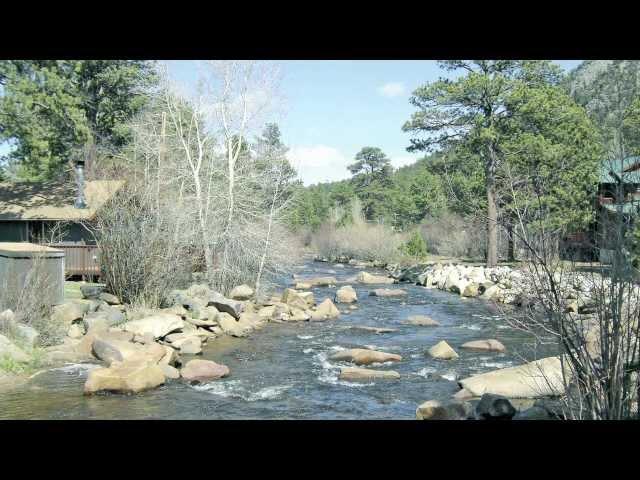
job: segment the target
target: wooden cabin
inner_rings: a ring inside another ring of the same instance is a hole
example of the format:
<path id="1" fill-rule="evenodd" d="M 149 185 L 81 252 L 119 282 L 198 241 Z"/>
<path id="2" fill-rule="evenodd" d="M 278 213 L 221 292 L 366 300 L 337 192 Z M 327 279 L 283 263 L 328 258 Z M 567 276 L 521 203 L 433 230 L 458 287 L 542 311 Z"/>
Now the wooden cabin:
<path id="1" fill-rule="evenodd" d="M 124 181 L 98 180 L 84 182 L 81 167 L 76 168 L 76 182 L 64 181 L 0 183 L 0 242 L 27 242 L 54 247 L 65 251 L 65 273 L 67 277 L 73 276 L 96 277 L 100 275 L 99 251 L 90 225 L 99 209 L 115 196 L 119 189 L 124 185 Z"/>
<path id="2" fill-rule="evenodd" d="M 602 161 L 601 170 L 595 202 L 596 217 L 589 229 L 567 235 L 563 240 L 564 258 L 576 260 L 598 260 L 603 263 L 610 263 L 615 246 L 616 236 L 614 231 L 620 224 L 618 220 L 620 215 L 624 220 L 625 229 L 630 228 L 635 220 L 640 214 L 640 156 L 633 156 L 620 161 Z"/>

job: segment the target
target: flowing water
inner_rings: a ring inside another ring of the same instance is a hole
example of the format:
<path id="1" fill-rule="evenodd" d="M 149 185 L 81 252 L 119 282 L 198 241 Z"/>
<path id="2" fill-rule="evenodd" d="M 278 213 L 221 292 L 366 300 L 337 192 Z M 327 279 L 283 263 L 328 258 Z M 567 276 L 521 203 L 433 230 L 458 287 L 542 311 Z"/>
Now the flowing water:
<path id="1" fill-rule="evenodd" d="M 225 364 L 232 370 L 229 377 L 199 387 L 172 380 L 158 389 L 131 396 L 115 395 L 82 396 L 82 387 L 89 370 L 98 364 L 72 364 L 40 373 L 24 386 L 0 393 L 0 419 L 414 419 L 417 405 L 431 399 L 446 400 L 459 389 L 456 380 L 467 376 L 513 365 L 552 354 L 552 345 L 533 351 L 533 338 L 508 327 L 501 313 L 494 305 L 479 299 L 465 299 L 453 294 L 408 284 L 385 286 L 407 290 L 409 296 L 398 298 L 369 297 L 369 291 L 383 286 L 352 284 L 358 295 L 358 309 L 334 321 L 316 322 L 270 323 L 247 338 L 220 337 L 204 347 L 202 358 Z M 401 379 L 354 383 L 338 380 L 339 368 L 349 364 L 331 361 L 329 357 L 341 348 L 369 348 L 402 355 L 403 361 L 370 366 L 376 369 L 393 369 L 400 373 Z M 355 275 L 361 270 L 311 262 L 298 267 L 297 273 L 303 277 L 334 275 L 339 281 Z M 459 349 L 467 341 L 497 337 L 507 348 L 507 353 L 476 352 Z M 446 340 L 461 356 L 452 361 L 434 360 L 424 353 L 439 340 Z M 440 327 L 422 327 L 403 324 L 408 315 L 426 314 L 441 322 Z M 334 296 L 335 288 L 313 288 L 316 302 Z M 393 327 L 397 332 L 380 334 L 357 329 L 353 326 Z M 503 314 L 517 315 L 516 310 Z"/>

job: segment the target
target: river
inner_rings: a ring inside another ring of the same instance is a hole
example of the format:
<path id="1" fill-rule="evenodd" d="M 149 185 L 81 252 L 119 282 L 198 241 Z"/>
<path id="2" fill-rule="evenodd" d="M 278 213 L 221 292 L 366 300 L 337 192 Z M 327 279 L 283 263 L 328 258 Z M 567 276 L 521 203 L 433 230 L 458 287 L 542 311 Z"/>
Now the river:
<path id="1" fill-rule="evenodd" d="M 459 389 L 456 380 L 467 376 L 513 365 L 552 354 L 552 344 L 534 352 L 532 337 L 508 327 L 502 314 L 517 315 L 517 310 L 502 313 L 494 304 L 478 299 L 467 299 L 442 291 L 406 284 L 388 287 L 405 289 L 409 295 L 403 298 L 385 298 L 368 296 L 370 290 L 381 286 L 353 284 L 358 296 L 358 309 L 334 321 L 316 322 L 270 323 L 246 338 L 220 337 L 204 347 L 202 358 L 225 364 L 232 370 L 230 377 L 202 386 L 191 386 L 179 381 L 170 381 L 159 388 L 133 396 L 115 395 L 82 396 L 82 388 L 88 371 L 99 364 L 72 364 L 42 372 L 21 387 L 0 393 L 0 419 L 414 419 L 417 405 L 431 399 L 446 400 Z M 339 367 L 348 365 L 330 361 L 330 355 L 342 348 L 369 348 L 402 355 L 403 361 L 371 367 L 378 369 L 393 369 L 400 373 L 401 379 L 359 383 L 338 380 Z M 299 276 L 334 276 L 339 280 L 354 276 L 361 270 L 348 266 L 338 268 L 331 264 L 309 262 L 295 268 Z M 476 352 L 459 349 L 466 341 L 496 337 L 508 348 L 506 353 Z M 461 356 L 453 361 L 435 360 L 424 354 L 428 348 L 444 338 Z M 408 315 L 426 314 L 440 322 L 440 327 L 421 327 L 403 324 Z M 352 328 L 356 326 L 393 327 L 397 332 L 380 334 Z M 334 295 L 335 288 L 313 288 L 317 302 Z M 282 279 L 283 286 L 290 280 Z"/>

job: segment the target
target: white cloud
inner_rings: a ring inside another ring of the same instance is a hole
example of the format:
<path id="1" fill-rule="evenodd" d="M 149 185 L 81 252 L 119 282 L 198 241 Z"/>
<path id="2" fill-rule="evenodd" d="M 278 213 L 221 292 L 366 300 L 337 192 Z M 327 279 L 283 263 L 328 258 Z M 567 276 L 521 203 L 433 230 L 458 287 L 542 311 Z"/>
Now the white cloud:
<path id="1" fill-rule="evenodd" d="M 419 157 L 415 156 L 407 155 L 402 155 L 389 158 L 393 167 L 397 168 L 415 163 Z"/>
<path id="2" fill-rule="evenodd" d="M 292 165 L 298 172 L 298 177 L 307 185 L 322 182 L 341 180 L 349 177 L 350 175 L 346 167 L 352 160 L 348 158 L 336 148 L 324 145 L 316 145 L 312 146 L 299 146 L 291 148 L 288 153 L 288 158 Z"/>
<path id="3" fill-rule="evenodd" d="M 390 82 L 378 87 L 377 91 L 381 95 L 390 98 L 398 97 L 404 94 L 406 90 L 405 86 L 403 82 Z"/>

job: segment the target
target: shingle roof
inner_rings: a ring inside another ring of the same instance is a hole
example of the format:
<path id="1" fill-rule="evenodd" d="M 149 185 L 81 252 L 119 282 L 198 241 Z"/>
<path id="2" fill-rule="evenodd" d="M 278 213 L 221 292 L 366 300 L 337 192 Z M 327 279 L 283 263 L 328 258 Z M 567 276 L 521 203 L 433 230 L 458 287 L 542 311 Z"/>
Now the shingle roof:
<path id="1" fill-rule="evenodd" d="M 6 183 L 0 183 L 0 220 L 88 220 L 94 217 L 98 209 L 104 205 L 124 185 L 124 181 L 118 180 L 98 180 L 94 181 L 86 181 L 84 190 L 87 209 L 75 209 L 74 204 L 76 193 L 76 186 L 74 182 L 54 182 L 32 183 L 28 182 Z"/>

